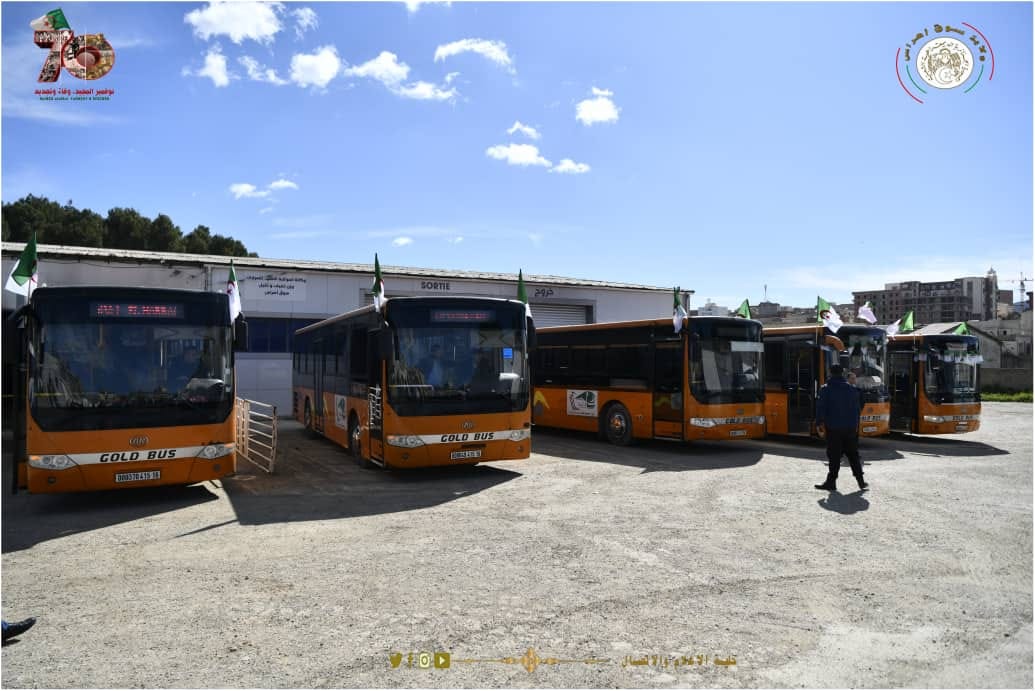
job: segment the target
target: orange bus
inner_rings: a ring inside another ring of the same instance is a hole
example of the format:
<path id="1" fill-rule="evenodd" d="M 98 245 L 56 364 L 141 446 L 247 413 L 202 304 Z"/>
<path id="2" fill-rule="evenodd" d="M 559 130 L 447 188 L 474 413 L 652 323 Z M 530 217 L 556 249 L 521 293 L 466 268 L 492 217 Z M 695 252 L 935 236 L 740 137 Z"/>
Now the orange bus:
<path id="1" fill-rule="evenodd" d="M 981 409 L 979 381 L 981 357 L 977 337 L 970 335 L 942 334 L 938 335 L 897 334 L 889 339 L 889 383 L 891 391 L 891 430 L 921 434 L 956 434 L 979 430 Z"/>
<path id="2" fill-rule="evenodd" d="M 783 435 L 815 435 L 815 408 L 819 390 L 826 381 L 830 366 L 842 363 L 847 372 L 855 372 L 862 405 L 859 429 L 860 436 L 877 436 L 889 434 L 890 403 L 885 374 L 887 335 L 883 329 L 864 325 L 842 325 L 835 335 L 820 324 L 764 328 L 766 387 L 766 416 L 768 433 Z"/>
<path id="3" fill-rule="evenodd" d="M 391 468 L 409 468 L 528 458 L 530 451 L 530 416 L 527 341 L 534 332 L 523 303 L 513 300 L 467 297 L 400 297 L 387 300 L 380 311 L 370 305 L 296 330 L 293 348 L 293 415 L 307 428 L 345 447 L 359 464 Z"/>
<path id="4" fill-rule="evenodd" d="M 677 335 L 671 318 L 538 329 L 533 372 L 535 383 L 533 414 L 537 425 L 593 432 L 617 445 L 628 445 L 635 439 L 664 439 L 681 441 L 756 438 L 764 436 L 761 323 L 753 320 L 724 317 L 688 317 Z"/>
<path id="5" fill-rule="evenodd" d="M 36 494 L 195 483 L 222 477 L 235 472 L 235 420 L 234 335 L 226 294 L 181 290 L 114 287 L 43 287 L 34 291 L 29 302 L 14 314 L 17 336 L 14 437 L 15 487 Z"/>

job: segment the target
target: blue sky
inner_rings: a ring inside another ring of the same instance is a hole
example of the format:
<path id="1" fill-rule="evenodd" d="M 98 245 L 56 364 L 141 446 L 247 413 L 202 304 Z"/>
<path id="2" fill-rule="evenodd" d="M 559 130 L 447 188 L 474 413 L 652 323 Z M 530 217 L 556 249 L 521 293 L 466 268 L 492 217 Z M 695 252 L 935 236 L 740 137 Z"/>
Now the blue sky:
<path id="1" fill-rule="evenodd" d="M 1032 275 L 1032 5 L 1028 3 L 307 3 L 214 5 L 197 3 L 7 3 L 2 4 L 2 198 L 6 203 L 31 193 L 105 213 L 118 205 L 171 216 L 186 234 L 200 223 L 237 238 L 264 257 L 370 262 L 377 251 L 383 264 L 570 276 L 693 289 L 695 307 L 709 298 L 734 308 L 744 297 L 800 306 L 851 300 L 851 292 L 902 280 L 946 280 L 998 270 L 1001 288 L 1018 288 L 1005 280 Z M 115 67 L 105 78 L 87 83 L 65 73 L 54 87 L 114 89 L 108 102 L 43 102 L 34 93 L 45 53 L 34 45 L 28 22 L 59 6 L 77 34 L 104 33 L 115 49 Z M 978 28 L 991 51 L 962 87 L 920 93 L 904 72 L 904 46 L 934 24 Z"/>

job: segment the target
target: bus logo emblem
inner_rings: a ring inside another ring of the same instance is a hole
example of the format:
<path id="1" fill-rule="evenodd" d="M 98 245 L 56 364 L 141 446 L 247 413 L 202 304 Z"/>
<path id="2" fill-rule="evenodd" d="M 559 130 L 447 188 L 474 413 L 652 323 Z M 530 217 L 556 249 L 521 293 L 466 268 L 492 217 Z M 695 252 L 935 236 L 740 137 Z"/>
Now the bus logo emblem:
<path id="1" fill-rule="evenodd" d="M 470 430 L 474 429 L 475 425 L 473 421 L 464 421 L 461 426 L 462 426 L 462 429 L 466 430 Z"/>
<path id="2" fill-rule="evenodd" d="M 141 447 L 146 446 L 149 442 L 149 438 L 146 436 L 136 436 L 130 438 L 129 443 L 132 447 Z"/>

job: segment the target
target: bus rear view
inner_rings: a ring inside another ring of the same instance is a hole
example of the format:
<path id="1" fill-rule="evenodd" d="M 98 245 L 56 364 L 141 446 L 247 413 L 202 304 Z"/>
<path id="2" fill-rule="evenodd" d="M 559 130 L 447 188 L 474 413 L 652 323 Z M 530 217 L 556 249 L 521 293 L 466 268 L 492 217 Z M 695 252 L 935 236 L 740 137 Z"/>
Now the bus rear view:
<path id="1" fill-rule="evenodd" d="M 178 290 L 101 287 L 64 287 L 36 289 L 29 304 L 16 314 L 20 325 L 18 389 L 16 393 L 16 484 L 34 493 L 83 491 L 203 482 L 235 472 L 235 391 L 232 331 L 226 294 Z"/>

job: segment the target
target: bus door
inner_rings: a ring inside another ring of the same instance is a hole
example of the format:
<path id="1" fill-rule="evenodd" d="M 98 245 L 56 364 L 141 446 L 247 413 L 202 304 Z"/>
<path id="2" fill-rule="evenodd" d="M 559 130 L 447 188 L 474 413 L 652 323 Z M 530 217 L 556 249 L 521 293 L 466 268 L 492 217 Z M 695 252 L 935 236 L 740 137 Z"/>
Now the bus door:
<path id="1" fill-rule="evenodd" d="M 683 439 L 684 431 L 684 385 L 686 378 L 684 365 L 686 361 L 682 339 L 655 343 L 653 401 L 652 399 L 653 421 L 653 433 L 655 437 Z"/>
<path id="2" fill-rule="evenodd" d="M 787 362 L 787 379 L 784 385 L 788 395 L 788 404 L 787 417 L 789 434 L 803 433 L 808 435 L 811 431 L 811 423 L 814 418 L 814 398 L 818 374 L 815 365 L 818 348 L 814 341 L 808 338 L 796 339 L 792 337 L 786 342 Z"/>
<path id="3" fill-rule="evenodd" d="M 383 329 L 367 331 L 367 377 L 368 399 L 368 432 L 370 460 L 382 464 L 384 463 L 383 436 L 383 402 L 384 398 L 383 379 L 383 372 L 384 352 L 391 354 L 391 349 L 384 351 L 378 346 L 382 340 L 391 336 L 391 331 Z"/>
<path id="4" fill-rule="evenodd" d="M 325 416 L 324 405 L 324 378 L 326 363 L 324 338 L 318 338 L 313 340 L 311 352 L 314 356 L 314 381 L 313 385 L 314 393 L 314 409 L 313 426 L 315 431 L 323 433 Z"/>
<path id="5" fill-rule="evenodd" d="M 914 352 L 910 350 L 894 350 L 889 353 L 888 362 L 888 374 L 890 397 L 891 395 L 889 425 L 891 429 L 899 431 L 913 431 L 913 421 L 917 414 L 917 398 L 914 394 L 916 387 L 916 382 L 914 376 Z"/>

